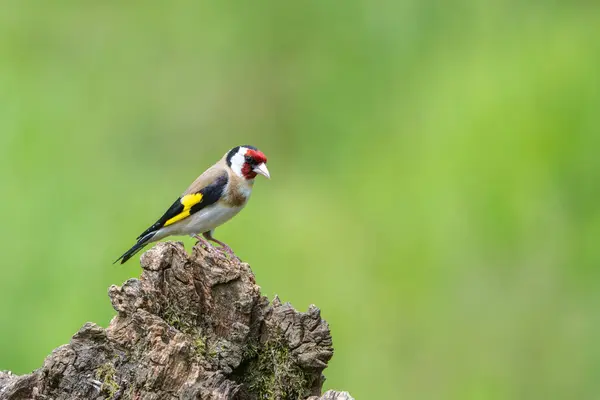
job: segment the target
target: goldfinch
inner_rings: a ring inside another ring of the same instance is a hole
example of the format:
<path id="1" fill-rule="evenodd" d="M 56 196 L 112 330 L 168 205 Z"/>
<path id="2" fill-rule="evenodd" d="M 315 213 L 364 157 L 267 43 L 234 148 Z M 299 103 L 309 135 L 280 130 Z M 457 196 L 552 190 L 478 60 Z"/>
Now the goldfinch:
<path id="1" fill-rule="evenodd" d="M 201 174 L 171 206 L 160 219 L 141 234 L 137 239 L 137 243 L 114 262 L 120 261 L 122 265 L 146 245 L 172 235 L 189 235 L 202 242 L 207 243 L 198 235 L 203 234 L 205 239 L 216 243 L 222 246 L 224 250 L 233 255 L 230 247 L 212 236 L 215 228 L 228 221 L 242 210 L 246 204 L 251 194 L 255 177 L 259 174 L 270 179 L 270 174 L 267 168 L 267 157 L 254 146 L 245 145 L 235 147 L 226 153 L 221 160 Z"/>

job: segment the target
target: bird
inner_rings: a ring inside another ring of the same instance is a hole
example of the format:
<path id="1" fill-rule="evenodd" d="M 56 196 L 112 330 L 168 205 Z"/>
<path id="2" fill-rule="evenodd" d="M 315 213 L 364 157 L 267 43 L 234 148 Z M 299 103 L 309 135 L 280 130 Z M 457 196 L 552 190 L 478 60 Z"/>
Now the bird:
<path id="1" fill-rule="evenodd" d="M 261 174 L 270 180 L 270 173 L 267 167 L 267 156 L 254 146 L 242 145 L 231 149 L 216 163 L 199 176 L 167 210 L 156 222 L 138 236 L 137 242 L 112 264 L 119 262 L 123 264 L 150 243 L 155 242 L 169 236 L 178 236 L 189 235 L 206 245 L 208 240 L 220 245 L 227 253 L 234 256 L 232 249 L 225 243 L 213 237 L 215 228 L 227 222 L 241 211 L 247 203 L 251 194 L 256 176 Z"/>

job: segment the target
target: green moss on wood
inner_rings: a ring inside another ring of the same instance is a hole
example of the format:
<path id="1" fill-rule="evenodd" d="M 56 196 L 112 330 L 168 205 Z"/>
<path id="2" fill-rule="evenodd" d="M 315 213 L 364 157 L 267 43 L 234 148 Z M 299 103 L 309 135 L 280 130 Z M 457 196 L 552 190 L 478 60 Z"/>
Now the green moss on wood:
<path id="1" fill-rule="evenodd" d="M 106 394 L 108 400 L 113 400 L 120 387 L 116 380 L 116 370 L 112 362 L 108 362 L 98 367 L 95 374 L 96 379 L 103 383 L 101 386 L 100 391 Z"/>
<path id="2" fill-rule="evenodd" d="M 189 334 L 194 336 L 198 334 L 198 329 L 195 325 L 193 321 L 193 317 L 185 314 L 179 310 L 176 306 L 169 304 L 163 312 L 162 318 L 171 326 L 183 333 Z"/>
<path id="3" fill-rule="evenodd" d="M 289 400 L 304 399 L 309 395 L 307 387 L 309 383 L 305 373 L 297 364 L 294 358 L 291 356 L 289 348 L 282 336 L 278 336 L 268 340 L 258 351 L 257 357 L 251 360 L 246 371 L 247 375 L 245 381 L 250 392 L 256 395 L 258 399 L 265 400 Z M 248 354 L 254 353 L 258 349 L 249 349 Z"/>
<path id="4" fill-rule="evenodd" d="M 202 358 L 205 356 L 206 352 L 206 344 L 204 339 L 200 336 L 196 337 L 193 342 L 194 350 L 194 351 L 198 358 Z"/>

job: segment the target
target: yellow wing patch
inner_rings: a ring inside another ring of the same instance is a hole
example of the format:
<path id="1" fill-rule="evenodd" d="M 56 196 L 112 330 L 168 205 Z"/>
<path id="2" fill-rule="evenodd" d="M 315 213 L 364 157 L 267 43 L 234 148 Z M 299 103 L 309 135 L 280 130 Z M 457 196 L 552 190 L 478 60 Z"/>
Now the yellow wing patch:
<path id="1" fill-rule="evenodd" d="M 197 193 L 195 194 L 191 194 L 184 196 L 180 199 L 181 204 L 184 206 L 183 210 L 178 214 L 165 222 L 164 226 L 167 226 L 179 221 L 189 216 L 190 216 L 191 207 L 201 202 L 203 197 L 201 193 Z"/>

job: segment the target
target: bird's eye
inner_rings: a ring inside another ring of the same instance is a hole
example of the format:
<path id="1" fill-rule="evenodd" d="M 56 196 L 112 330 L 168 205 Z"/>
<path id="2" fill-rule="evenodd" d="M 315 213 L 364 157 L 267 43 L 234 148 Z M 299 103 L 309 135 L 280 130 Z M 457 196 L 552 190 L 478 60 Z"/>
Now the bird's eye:
<path id="1" fill-rule="evenodd" d="M 245 161 L 249 164 L 252 164 L 253 162 L 253 158 L 250 156 L 246 155 L 245 157 Z"/>

